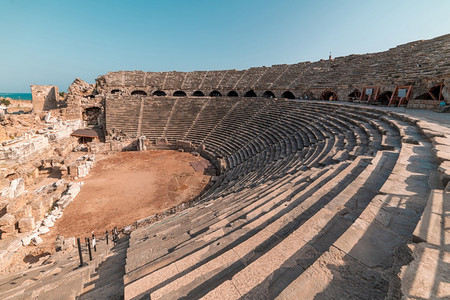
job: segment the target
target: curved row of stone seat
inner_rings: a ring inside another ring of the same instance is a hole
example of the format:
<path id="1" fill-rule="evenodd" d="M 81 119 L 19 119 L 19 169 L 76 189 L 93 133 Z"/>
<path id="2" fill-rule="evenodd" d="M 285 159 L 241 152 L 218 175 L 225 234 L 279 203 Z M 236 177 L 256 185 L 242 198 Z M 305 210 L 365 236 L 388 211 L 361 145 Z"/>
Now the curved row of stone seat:
<path id="1" fill-rule="evenodd" d="M 107 128 L 116 128 L 120 129 L 123 133 L 129 136 L 137 136 L 139 118 L 136 117 L 139 116 L 141 102 L 137 99 L 130 99 L 130 101 L 127 101 L 126 105 L 114 105 L 114 103 L 106 101 L 106 108 L 105 108 L 108 113 L 106 113 L 106 124 Z"/>
<path id="2" fill-rule="evenodd" d="M 186 232 L 183 234 L 179 234 L 179 231 L 176 235 L 173 230 L 173 236 L 178 236 L 176 237 L 184 236 L 185 240 L 191 242 L 185 242 L 189 245 L 195 245 L 195 243 L 199 243 L 199 240 L 203 240 L 207 237 L 206 239 L 213 239 L 215 244 L 217 240 L 217 234 L 222 239 L 219 245 L 211 244 L 207 246 L 209 252 L 212 248 L 216 248 L 220 250 L 215 251 L 207 258 L 200 264 L 198 261 L 195 263 L 199 265 L 199 269 L 203 265 L 209 265 L 214 262 L 216 262 L 219 257 L 223 257 L 224 253 L 228 253 L 229 251 L 221 253 L 220 251 L 226 251 L 221 249 L 225 249 L 221 247 L 228 247 L 226 241 L 229 241 L 229 236 L 223 236 L 223 232 L 228 228 L 232 228 L 236 221 L 245 224 L 245 219 L 241 217 L 237 217 L 230 222 L 224 217 L 218 217 L 222 215 L 215 212 L 211 212 L 210 208 L 209 211 L 203 215 L 198 216 L 198 215 L 192 217 L 195 221 L 201 222 L 205 221 L 207 215 L 209 214 L 211 217 L 209 220 L 215 224 L 220 224 L 215 226 L 209 224 L 205 232 L 205 227 L 196 228 L 199 230 L 195 232 L 199 234 L 194 236 L 194 232 L 190 232 L 193 236 Z M 180 268 L 178 266 L 180 263 L 180 261 L 194 261 L 194 257 L 197 255 L 203 256 L 205 254 L 201 250 L 191 251 L 192 253 L 186 255 L 180 258 L 175 256 L 177 252 L 180 255 L 185 255 L 180 253 L 185 253 L 184 251 L 189 248 L 181 247 L 177 248 L 172 247 L 172 251 L 166 254 L 172 257 L 172 260 L 167 260 L 163 267 L 152 273 L 147 271 L 155 267 L 151 267 L 152 264 L 145 264 L 145 266 L 139 266 L 139 262 L 137 265 L 137 269 L 131 270 L 133 269 L 131 261 L 131 255 L 129 258 L 130 262 L 129 273 L 128 277 L 127 282 L 131 282 L 127 285 L 126 290 L 128 289 L 130 292 L 129 296 L 133 294 L 131 291 L 141 285 L 147 281 L 156 280 L 155 277 L 160 278 L 164 278 L 164 276 L 161 277 L 161 273 L 169 272 L 170 269 L 175 267 L 172 262 L 178 262 L 176 269 L 180 272 Z M 234 211 L 234 213 L 243 211 L 242 207 L 238 206 L 243 202 L 244 203 L 255 201 L 254 195 L 252 198 L 253 190 L 252 188 L 251 190 L 243 188 L 235 193 L 229 194 L 219 199 L 213 197 L 216 195 L 212 194 L 208 195 L 209 202 L 213 201 L 218 203 L 213 207 L 223 204 L 227 212 L 229 212 L 230 202 L 234 202 L 240 209 Z M 348 175 L 352 178 L 347 178 L 346 182 L 347 184 L 354 181 L 360 177 L 356 176 L 360 174 L 365 170 L 367 166 L 367 161 L 372 159 L 370 157 L 364 158 L 360 157 L 356 159 L 357 163 L 348 164 L 344 162 L 339 165 L 347 164 L 347 167 L 350 167 L 350 169 L 347 169 L 348 173 L 352 174 L 351 170 L 353 170 L 353 175 Z M 184 225 L 180 227 L 179 226 L 175 226 L 180 229 L 181 227 L 183 232 L 187 228 L 191 228 L 188 226 L 194 226 L 191 224 L 196 224 L 188 217 L 189 213 L 177 219 L 177 223 L 181 223 Z M 258 229 L 255 234 L 250 234 L 247 232 L 240 232 L 239 238 L 244 240 L 257 239 L 256 236 L 261 237 Z M 277 186 L 277 183 L 282 185 L 281 181 L 286 180 L 286 175 L 274 180 L 273 171 L 268 173 L 272 176 L 268 176 L 266 183 L 270 181 L 275 182 L 273 186 Z M 268 200 L 268 203 L 274 203 L 271 205 L 280 205 L 278 206 L 281 210 L 284 207 L 279 203 L 284 203 L 285 199 L 291 199 L 295 196 L 290 195 L 289 198 L 285 198 L 280 202 L 280 200 L 277 201 L 270 197 L 268 199 L 263 197 L 262 199 Z M 334 193 L 342 192 L 346 188 L 346 184 L 342 184 L 342 178 L 337 178 L 333 181 L 341 187 L 334 189 Z M 184 276 L 182 275 L 173 277 L 171 274 L 172 277 L 169 277 L 167 282 L 180 282 L 184 280 L 188 277 L 193 277 L 191 276 Z M 382 161 L 383 166 L 388 160 L 392 165 L 392 161 L 396 162 L 395 161 L 395 155 L 386 155 L 386 158 L 380 159 L 374 161 Z M 153 264 L 161 267 L 161 261 L 166 261 L 161 257 L 152 257 Z M 250 193 L 249 200 L 245 201 L 244 199 L 241 203 L 241 198 L 238 196 L 242 193 L 244 194 L 246 193 Z M 154 236 L 154 240 L 149 243 L 161 243 L 158 240 L 157 242 L 158 236 Z M 195 273 L 195 267 L 190 265 L 186 272 L 191 270 Z M 323 180 L 321 184 L 326 184 L 323 182 L 331 182 L 334 180 L 327 177 L 327 180 Z M 176 283 L 169 283 L 167 288 L 172 290 L 173 285 L 176 285 Z M 261 224 L 268 221 L 263 221 L 263 219 L 260 215 L 258 219 Z M 292 194 L 292 188 L 285 192 L 286 195 Z M 258 183 L 256 189 L 265 185 L 261 183 Z M 147 241 L 151 233 L 151 229 L 147 234 Z M 384 178 L 382 177 L 386 175 L 381 175 L 382 172 L 374 172 L 376 173 L 380 173 L 379 177 Z M 273 209 L 266 208 L 266 211 L 273 212 Z M 284 217 L 288 218 L 286 214 L 281 214 L 280 217 Z M 312 195 L 307 195 L 305 199 L 310 199 Z M 203 286 L 207 285 L 211 283 L 203 283 L 199 285 Z M 197 238 L 194 242 L 190 241 L 193 237 Z M 262 244 L 267 245 L 271 241 L 267 241 Z M 217 223 L 219 219 L 223 221 L 221 222 L 226 224 Z M 191 284 L 188 289 L 195 289 Z M 313 201 L 311 205 L 316 205 L 312 199 L 307 201 Z M 369 170 L 367 174 L 372 174 L 374 169 L 369 172 Z M 306 181 L 302 184 L 309 185 L 308 181 Z M 158 294 L 157 290 L 155 289 L 156 294 L 154 293 L 152 297 Z M 319 204 L 319 207 L 315 207 L 320 211 L 321 208 Z M 130 249 L 130 255 L 132 252 L 133 245 Z M 383 182 L 383 180 L 381 179 L 375 182 Z M 285 229 L 285 231 L 292 232 L 292 230 Z M 237 272 L 239 268 L 231 272 Z M 161 279 L 160 282 L 164 282 L 165 279 Z M 211 231 L 211 228 L 215 228 L 216 230 Z M 163 294 L 164 288 L 160 290 Z M 269 205 L 271 204 L 264 203 L 263 205 Z M 306 190 L 302 189 L 302 194 Z M 143 276 L 149 272 L 149 275 L 145 276 Z M 218 232 L 219 229 L 223 231 L 218 233 Z M 225 225 L 227 224 L 231 224 L 227 227 Z M 269 250 L 273 248 L 268 246 Z M 264 171 L 260 173 L 264 175 Z M 169 225 L 169 227 L 169 233 L 171 230 Z M 239 247 L 239 244 L 234 246 Z M 157 289 L 160 284 L 157 284 Z M 375 130 L 374 126 L 371 128 Z M 374 193 L 376 189 L 371 192 Z M 155 234 L 158 230 L 156 228 Z M 317 184 L 316 187 L 321 185 Z M 212 207 L 211 205 L 206 208 Z M 278 162 L 274 162 L 274 166 L 275 164 Z M 321 201 L 327 201 L 326 199 Z M 179 239 L 175 243 L 179 242 Z M 198 254 L 202 252 L 204 254 Z M 218 273 L 220 274 L 223 270 Z M 236 167 L 232 169 L 237 169 Z M 355 171 L 357 169 L 360 171 Z M 216 279 L 216 277 L 211 277 Z M 243 180 L 245 180 L 245 176 Z M 150 288 L 150 292 L 152 291 Z M 375 170 L 379 171 L 378 169 Z M 269 194 L 270 196 L 270 189 Z M 234 265 L 235 263 L 231 264 Z M 296 175 L 298 174 L 294 173 Z M 327 174 L 330 175 L 330 173 Z M 279 187 L 276 188 L 279 189 Z M 135 234 L 138 235 L 138 233 Z"/>
<path id="3" fill-rule="evenodd" d="M 212 273 L 211 265 L 215 264 L 222 259 L 226 259 L 226 266 L 230 265 L 239 264 L 240 260 L 253 253 L 256 249 L 260 248 L 264 252 L 272 248 L 298 225 L 289 223 L 291 220 L 304 221 L 312 216 L 320 207 L 312 197 L 319 195 L 318 191 L 323 189 L 336 192 L 344 187 L 346 183 L 353 181 L 365 166 L 358 163 L 346 164 L 346 168 L 337 174 L 334 169 L 327 172 L 324 178 L 308 189 L 299 186 L 300 192 L 291 198 L 290 203 L 286 203 L 286 198 L 282 196 L 278 199 L 274 199 L 269 195 L 269 200 L 279 205 L 275 208 L 264 208 L 265 214 L 259 213 L 249 222 L 240 228 L 225 236 L 219 231 L 221 238 L 213 240 L 215 244 L 209 245 L 206 252 L 198 250 L 180 259 L 175 261 L 175 265 L 171 264 L 145 277 L 134 284 L 143 287 L 143 281 L 154 280 L 170 280 L 169 284 L 158 291 L 163 294 L 172 289 L 174 284 L 195 278 L 199 271 L 194 265 L 199 264 L 200 270 L 209 270 L 205 273 Z M 175 278 L 164 276 L 168 269 L 176 267 L 180 273 L 180 265 L 189 262 L 193 263 L 187 267 L 188 274 Z M 211 232 L 202 232 L 202 238 L 213 235 L 219 230 L 224 230 L 229 222 L 226 218 L 222 224 L 209 226 L 207 230 L 217 229 Z M 310 209 L 306 212 L 299 209 L 308 200 Z M 228 257 L 228 255 L 243 249 L 247 251 L 236 256 Z M 219 250 L 230 244 L 233 248 L 221 250 L 226 252 L 220 254 Z M 228 271 L 234 273 L 239 271 L 244 267 L 240 265 L 235 269 Z M 344 175 L 354 169 L 358 166 L 358 171 L 351 175 Z M 219 262 L 220 266 L 215 275 L 223 271 L 222 266 Z M 245 263 L 249 263 L 253 260 L 249 258 Z M 251 213 L 257 210 L 251 210 L 249 217 L 253 216 Z M 214 282 L 219 283 L 216 277 Z M 333 180 L 329 178 L 334 174 Z M 152 298 L 157 296 L 152 293 Z M 333 182 L 335 185 L 333 190 L 332 186 Z M 233 228 L 234 222 L 229 228 Z M 203 258 L 206 253 L 207 258 Z M 189 289 L 193 288 L 192 284 Z"/>
<path id="4" fill-rule="evenodd" d="M 142 119 L 141 132 L 140 134 L 145 136 L 149 139 L 154 141 L 163 136 L 169 117 L 175 106 L 177 102 L 176 100 L 168 101 L 155 101 L 151 100 L 143 99 L 144 103 L 143 106 Z"/>
<path id="5" fill-rule="evenodd" d="M 279 141 L 283 142 L 282 143 L 280 147 L 281 149 L 290 148 L 286 145 L 290 145 L 286 143 L 285 144 L 286 140 L 284 139 Z M 247 156 L 243 155 L 243 159 L 240 155 L 237 159 L 240 161 L 248 161 L 250 157 L 251 156 Z M 293 132 L 283 132 L 282 131 L 281 136 L 288 136 Z M 307 128 L 309 124 L 304 123 L 302 124 L 301 124 L 299 128 Z M 326 152 L 329 152 L 332 147 L 332 144 L 328 143 L 329 145 L 327 149 L 326 148 Z M 318 161 L 325 159 L 326 158 L 323 158 L 324 153 L 322 157 L 318 156 Z M 325 140 L 322 134 L 321 137 L 317 137 L 317 139 L 321 140 Z M 252 151 L 245 151 L 244 154 L 253 153 L 255 153 Z M 316 127 L 315 129 L 315 133 L 317 136 L 319 132 L 320 133 Z M 253 140 L 258 142 L 258 139 Z M 239 140 L 235 138 L 234 138 L 233 140 Z M 283 124 L 286 125 L 288 124 Z M 252 148 L 251 146 L 250 149 Z M 241 153 L 243 152 L 238 152 Z"/>
<path id="6" fill-rule="evenodd" d="M 391 117 L 383 116 L 381 118 L 389 122 L 400 131 L 402 138 L 402 145 L 397 162 L 388 178 L 380 188 L 380 192 L 367 206 L 357 219 L 310 268 L 291 282 L 279 295 L 280 299 L 296 297 L 297 294 L 308 299 L 317 296 L 325 298 L 338 294 L 348 298 L 360 297 L 364 293 L 365 297 L 372 298 L 400 298 L 400 279 L 390 285 L 386 280 L 388 273 L 396 274 L 404 263 L 408 263 L 408 257 L 406 243 L 410 242 L 412 234 L 426 204 L 430 188 L 431 177 L 436 168 L 430 142 L 421 135 L 416 127 L 403 121 Z M 349 274 L 344 280 L 353 284 L 351 289 L 343 285 L 343 281 L 338 278 L 333 278 L 333 269 L 337 272 Z M 320 267 L 324 264 L 333 265 L 332 269 Z M 362 281 L 361 278 L 370 278 L 370 281 Z"/>

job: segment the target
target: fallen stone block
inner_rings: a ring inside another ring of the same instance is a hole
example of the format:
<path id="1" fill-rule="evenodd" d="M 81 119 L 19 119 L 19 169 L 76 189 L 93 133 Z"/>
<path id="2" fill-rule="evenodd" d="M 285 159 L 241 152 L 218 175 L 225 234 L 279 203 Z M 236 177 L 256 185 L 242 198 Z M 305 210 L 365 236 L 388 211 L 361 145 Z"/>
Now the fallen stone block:
<path id="1" fill-rule="evenodd" d="M 27 217 L 20 219 L 18 223 L 19 231 L 22 232 L 27 232 L 32 231 L 35 227 L 35 221 L 34 217 Z"/>
<path id="2" fill-rule="evenodd" d="M 5 189 L 2 190 L 1 195 L 1 196 L 12 199 L 18 197 L 24 193 L 25 189 L 25 182 L 22 178 L 18 178 L 13 180 L 12 180 L 9 187 Z"/>
<path id="3" fill-rule="evenodd" d="M 50 231 L 50 230 L 49 228 L 45 226 L 41 226 L 38 231 L 39 231 L 40 234 L 44 234 Z"/>
<path id="4" fill-rule="evenodd" d="M 16 220 L 14 216 L 9 213 L 8 213 L 4 215 L 0 218 L 0 227 L 7 227 L 13 225 L 15 225 L 14 224 Z"/>
<path id="5" fill-rule="evenodd" d="M 32 211 L 32 215 L 36 220 L 40 220 L 44 218 L 46 211 L 46 209 L 43 204 L 41 199 L 37 199 L 31 203 Z"/>
<path id="6" fill-rule="evenodd" d="M 24 246 L 28 246 L 31 242 L 31 238 L 32 240 L 31 236 L 28 236 L 21 239 L 23 247 Z"/>
<path id="7" fill-rule="evenodd" d="M 62 250 L 65 251 L 69 251 L 73 249 L 75 247 L 76 243 L 75 237 L 71 237 L 66 239 L 65 239 L 63 244 L 62 246 Z"/>
<path id="8" fill-rule="evenodd" d="M 54 226 L 54 222 L 50 219 L 52 218 L 48 218 L 47 216 L 47 218 L 43 220 L 43 225 L 46 227 L 52 227 Z"/>
<path id="9" fill-rule="evenodd" d="M 40 236 L 36 236 L 32 238 L 31 241 L 33 244 L 34 245 L 38 245 L 42 243 L 43 242 L 42 238 L 38 237 Z"/>

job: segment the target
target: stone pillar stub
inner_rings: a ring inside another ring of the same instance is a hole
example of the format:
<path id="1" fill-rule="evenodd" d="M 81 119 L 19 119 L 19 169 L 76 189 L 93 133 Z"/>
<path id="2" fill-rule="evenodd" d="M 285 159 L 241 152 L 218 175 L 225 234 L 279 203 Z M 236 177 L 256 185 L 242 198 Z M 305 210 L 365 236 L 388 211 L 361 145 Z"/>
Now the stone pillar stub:
<path id="1" fill-rule="evenodd" d="M 44 85 L 30 85 L 32 95 L 33 111 L 38 113 L 44 111 L 48 111 L 52 109 L 57 108 L 58 90 L 58 86 Z"/>

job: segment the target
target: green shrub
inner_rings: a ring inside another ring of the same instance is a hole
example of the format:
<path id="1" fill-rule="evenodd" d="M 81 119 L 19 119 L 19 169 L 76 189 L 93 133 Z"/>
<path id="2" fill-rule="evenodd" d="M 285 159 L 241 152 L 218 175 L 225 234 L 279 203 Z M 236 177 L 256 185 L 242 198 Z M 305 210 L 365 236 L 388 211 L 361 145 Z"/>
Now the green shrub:
<path id="1" fill-rule="evenodd" d="M 2 104 L 6 106 L 8 106 L 12 103 L 8 100 L 6 99 L 1 99 L 0 102 L 0 104 Z"/>

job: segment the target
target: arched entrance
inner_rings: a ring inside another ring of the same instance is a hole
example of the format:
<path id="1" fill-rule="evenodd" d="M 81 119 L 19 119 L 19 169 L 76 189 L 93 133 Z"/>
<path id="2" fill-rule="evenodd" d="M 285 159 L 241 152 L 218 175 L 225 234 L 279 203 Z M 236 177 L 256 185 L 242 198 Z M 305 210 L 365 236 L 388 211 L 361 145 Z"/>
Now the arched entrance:
<path id="1" fill-rule="evenodd" d="M 237 92 L 235 91 L 232 91 L 228 92 L 227 96 L 230 97 L 238 97 L 239 96 Z"/>
<path id="2" fill-rule="evenodd" d="M 429 89 L 430 90 L 426 93 L 418 96 L 414 99 L 431 100 L 445 100 L 442 94 L 444 84 L 438 84 L 440 85 L 436 85 Z"/>
<path id="3" fill-rule="evenodd" d="M 285 91 L 281 96 L 283 98 L 291 99 L 295 99 L 295 97 L 293 93 L 289 91 Z"/>
<path id="4" fill-rule="evenodd" d="M 154 92 L 153 91 L 153 96 L 166 96 L 166 93 L 164 91 L 158 90 Z"/>
<path id="5" fill-rule="evenodd" d="M 118 89 L 113 89 L 112 91 L 111 89 L 111 94 L 118 94 L 122 91 Z"/>
<path id="6" fill-rule="evenodd" d="M 361 95 L 361 93 L 358 89 L 354 89 L 353 92 L 351 92 L 348 96 L 349 100 L 356 100 L 360 99 Z"/>
<path id="7" fill-rule="evenodd" d="M 378 103 L 384 105 L 388 105 L 393 93 L 392 91 L 385 91 L 381 93 L 378 98 Z"/>
<path id="8" fill-rule="evenodd" d="M 173 96 L 178 97 L 184 97 L 188 95 L 183 91 L 175 91 L 173 94 Z"/>
<path id="9" fill-rule="evenodd" d="M 201 97 L 205 96 L 203 92 L 201 91 L 195 91 L 192 95 L 196 97 Z"/>
<path id="10" fill-rule="evenodd" d="M 323 100 L 336 101 L 338 100 L 337 94 L 332 90 L 326 90 L 321 94 L 321 98 L 319 99 Z"/>
<path id="11" fill-rule="evenodd" d="M 275 98 L 275 96 L 273 92 L 269 91 L 265 91 L 263 94 L 263 97 L 266 98 Z"/>
<path id="12" fill-rule="evenodd" d="M 252 90 L 247 91 L 244 95 L 244 97 L 257 97 L 256 93 Z"/>
<path id="13" fill-rule="evenodd" d="M 218 97 L 223 95 L 219 92 L 220 91 L 215 90 L 213 91 L 209 94 L 211 98 L 212 97 Z"/>
<path id="14" fill-rule="evenodd" d="M 147 96 L 147 93 L 145 91 L 139 90 L 134 90 L 136 91 L 132 91 L 131 94 L 132 95 Z"/>

